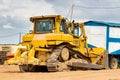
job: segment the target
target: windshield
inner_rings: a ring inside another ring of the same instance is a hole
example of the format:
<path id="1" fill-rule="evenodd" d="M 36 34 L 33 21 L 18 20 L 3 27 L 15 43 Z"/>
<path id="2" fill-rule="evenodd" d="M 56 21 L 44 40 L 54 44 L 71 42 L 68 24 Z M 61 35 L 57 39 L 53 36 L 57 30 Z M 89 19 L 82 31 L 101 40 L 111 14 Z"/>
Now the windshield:
<path id="1" fill-rule="evenodd" d="M 37 21 L 36 19 L 35 32 L 37 33 L 41 33 L 52 32 L 52 30 L 54 26 L 54 19 L 38 19 Z"/>

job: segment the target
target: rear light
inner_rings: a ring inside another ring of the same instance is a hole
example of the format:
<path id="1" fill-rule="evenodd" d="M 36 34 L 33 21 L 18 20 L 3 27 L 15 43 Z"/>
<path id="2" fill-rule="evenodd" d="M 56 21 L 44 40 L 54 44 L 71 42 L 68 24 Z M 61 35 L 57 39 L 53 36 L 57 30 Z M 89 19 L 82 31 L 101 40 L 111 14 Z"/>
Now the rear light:
<path id="1" fill-rule="evenodd" d="M 7 59 L 7 60 L 13 58 L 14 56 L 14 54 L 13 53 L 9 53 L 6 55 Z"/>

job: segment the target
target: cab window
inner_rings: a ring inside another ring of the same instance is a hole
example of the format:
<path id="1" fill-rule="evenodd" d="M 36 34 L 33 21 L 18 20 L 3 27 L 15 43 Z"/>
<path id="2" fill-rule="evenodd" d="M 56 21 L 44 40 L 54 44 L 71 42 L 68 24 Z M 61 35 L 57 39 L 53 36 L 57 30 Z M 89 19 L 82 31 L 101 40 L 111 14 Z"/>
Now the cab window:
<path id="1" fill-rule="evenodd" d="M 37 20 L 36 21 L 35 32 L 38 33 L 44 33 L 51 32 L 54 26 L 54 20 L 52 19 L 39 19 Z"/>
<path id="2" fill-rule="evenodd" d="M 65 20 L 62 20 L 60 26 L 60 32 L 62 32 L 67 33 L 66 22 Z"/>
<path id="3" fill-rule="evenodd" d="M 81 28 L 79 27 L 75 27 L 74 30 L 74 35 L 77 36 L 81 36 L 82 32 L 81 33 Z"/>

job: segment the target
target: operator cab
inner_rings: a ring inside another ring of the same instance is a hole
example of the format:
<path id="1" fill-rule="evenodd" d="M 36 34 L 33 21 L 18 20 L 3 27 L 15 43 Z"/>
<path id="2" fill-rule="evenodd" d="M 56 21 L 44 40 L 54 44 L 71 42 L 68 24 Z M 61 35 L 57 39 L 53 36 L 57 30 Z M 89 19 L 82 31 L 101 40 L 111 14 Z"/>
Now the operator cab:
<path id="1" fill-rule="evenodd" d="M 59 15 L 50 15 L 46 16 L 35 16 L 30 18 L 30 21 L 34 23 L 34 32 L 35 34 L 50 33 L 63 32 L 65 34 L 69 33 L 68 32 L 66 25 L 66 19 L 63 17 Z"/>
<path id="2" fill-rule="evenodd" d="M 37 34 L 52 33 L 61 32 L 65 34 L 70 34 L 68 33 L 75 35 L 76 36 L 80 36 L 81 34 L 81 29 L 79 25 L 80 24 L 74 23 L 72 23 L 72 24 L 68 22 L 67 22 L 65 18 L 59 15 L 50 15 L 52 16 L 48 15 L 50 16 L 39 16 L 31 17 L 30 20 L 31 21 L 34 23 L 34 28 L 33 33 Z M 70 32 L 69 30 L 70 26 L 72 28 L 73 28 Z M 71 25 L 66 25 L 69 24 Z"/>

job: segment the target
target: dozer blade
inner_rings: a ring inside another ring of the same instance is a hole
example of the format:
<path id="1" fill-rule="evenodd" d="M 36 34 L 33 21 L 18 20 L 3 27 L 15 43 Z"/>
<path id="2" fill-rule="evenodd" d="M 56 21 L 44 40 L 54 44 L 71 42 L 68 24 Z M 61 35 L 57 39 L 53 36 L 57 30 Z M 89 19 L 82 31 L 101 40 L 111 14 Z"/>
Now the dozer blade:
<path id="1" fill-rule="evenodd" d="M 80 68 L 92 69 L 96 69 L 99 70 L 103 68 L 100 66 L 100 65 L 88 63 L 75 62 L 70 62 L 67 64 L 69 67 Z"/>

